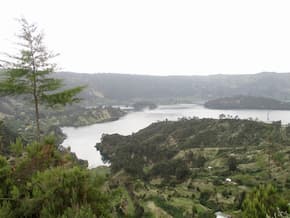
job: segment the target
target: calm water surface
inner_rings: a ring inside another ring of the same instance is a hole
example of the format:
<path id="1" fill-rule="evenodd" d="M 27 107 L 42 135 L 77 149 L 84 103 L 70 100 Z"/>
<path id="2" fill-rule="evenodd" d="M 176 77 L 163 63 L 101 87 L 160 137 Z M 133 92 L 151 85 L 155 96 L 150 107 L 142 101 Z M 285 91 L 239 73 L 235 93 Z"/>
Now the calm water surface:
<path id="1" fill-rule="evenodd" d="M 241 119 L 252 118 L 267 122 L 268 116 L 271 121 L 281 120 L 285 124 L 290 123 L 290 111 L 286 111 L 250 110 L 217 110 L 207 109 L 202 106 L 193 104 L 180 104 L 178 105 L 164 105 L 152 110 L 145 110 L 141 112 L 134 112 L 130 113 L 116 121 L 91 125 L 77 128 L 73 127 L 63 127 L 62 130 L 67 135 L 67 139 L 63 142 L 63 146 L 67 147 L 71 147 L 71 151 L 76 153 L 77 157 L 81 159 L 88 160 L 89 166 L 90 168 L 105 164 L 103 164 L 100 153 L 94 147 L 96 143 L 100 141 L 102 134 L 109 134 L 118 133 L 124 135 L 128 135 L 141 129 L 146 127 L 152 123 L 157 121 L 161 121 L 166 119 L 171 120 L 176 120 L 182 117 L 192 117 L 196 116 L 200 118 L 218 118 L 220 114 L 224 114 L 234 116 L 238 115 Z"/>

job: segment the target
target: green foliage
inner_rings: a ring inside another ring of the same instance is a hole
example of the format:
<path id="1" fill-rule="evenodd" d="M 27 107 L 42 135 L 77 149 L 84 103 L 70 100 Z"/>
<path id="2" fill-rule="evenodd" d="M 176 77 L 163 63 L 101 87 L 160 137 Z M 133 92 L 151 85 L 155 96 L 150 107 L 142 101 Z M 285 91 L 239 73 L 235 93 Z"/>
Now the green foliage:
<path id="1" fill-rule="evenodd" d="M 213 212 L 209 211 L 206 211 L 198 213 L 198 216 L 196 217 L 201 218 L 215 218 L 216 217 Z"/>
<path id="2" fill-rule="evenodd" d="M 290 190 L 290 175 L 289 178 L 286 179 L 285 183 L 285 187 Z"/>
<path id="3" fill-rule="evenodd" d="M 32 199 L 36 199 L 35 204 L 30 212 L 32 216 L 35 212 L 35 208 L 39 208 L 41 216 L 45 217 L 46 215 L 55 216 L 55 217 L 65 213 L 66 208 L 72 208 L 72 210 L 77 210 L 78 206 L 88 204 L 87 209 L 88 207 L 92 211 L 88 211 L 91 215 L 93 211 L 96 216 L 106 216 L 108 213 L 109 200 L 107 196 L 99 191 L 98 186 L 95 186 L 95 181 L 91 181 L 90 175 L 88 171 L 77 167 L 69 169 L 57 168 L 45 171 L 42 173 L 38 173 L 31 179 Z M 31 200 L 27 198 L 27 201 L 23 201 L 22 207 L 26 208 L 26 204 L 31 205 Z M 82 208 L 77 213 L 85 213 L 84 208 Z M 71 211 L 66 211 L 66 213 L 71 213 Z"/>
<path id="4" fill-rule="evenodd" d="M 11 146 L 13 156 L 13 161 L 7 161 L 5 157 L 0 156 L 0 217 L 49 217 L 66 218 L 70 217 L 79 218 L 86 217 L 90 218 L 101 217 L 110 217 L 111 212 L 111 192 L 102 190 L 103 185 L 106 180 L 103 176 L 100 176 L 96 173 L 78 165 L 78 162 L 72 158 L 70 153 L 65 150 L 59 151 L 56 146 L 51 144 L 56 140 L 51 136 L 45 138 L 43 144 L 36 142 L 24 146 L 19 140 Z M 22 153 L 17 149 L 20 145 Z"/>
<path id="5" fill-rule="evenodd" d="M 84 206 L 79 207 L 81 208 L 74 207 L 76 208 L 69 208 L 65 210 L 62 216 L 59 216 L 59 218 L 96 218 L 98 217 L 92 210 L 90 206 L 86 206 L 86 205 Z M 103 216 L 104 218 L 104 215 Z"/>
<path id="6" fill-rule="evenodd" d="M 156 197 L 152 198 L 152 199 L 157 206 L 163 209 L 169 214 L 173 217 L 178 218 L 182 218 L 183 216 L 183 212 L 185 212 L 181 209 L 173 206 L 167 203 L 166 200 L 163 199 L 159 197 Z"/>
<path id="7" fill-rule="evenodd" d="M 51 94 L 45 94 L 41 96 L 41 100 L 45 102 L 48 105 L 46 106 L 53 107 L 59 105 L 65 106 L 67 104 L 77 103 L 80 102 L 81 99 L 75 96 L 79 93 L 85 88 L 85 86 L 81 86 L 79 87 L 78 87 L 62 91 L 62 92 Z"/>
<path id="8" fill-rule="evenodd" d="M 4 123 L 1 119 L 0 122 L 0 153 L 3 155 L 7 155 L 9 152 L 9 146 L 10 142 L 15 141 L 16 137 L 16 134 L 11 131 Z"/>
<path id="9" fill-rule="evenodd" d="M 161 177 L 169 179 L 171 175 L 172 176 L 175 176 L 177 180 L 182 181 L 190 174 L 190 172 L 187 166 L 184 161 L 180 160 L 173 160 L 169 161 L 163 161 L 154 165 L 154 166 L 150 172 L 151 175 L 154 176 L 161 176 Z"/>
<path id="10" fill-rule="evenodd" d="M 237 164 L 238 166 L 236 158 L 232 156 L 231 155 L 228 159 L 227 163 L 228 165 L 229 171 L 236 171 L 237 169 Z"/>
<path id="11" fill-rule="evenodd" d="M 8 196 L 7 195 L 9 191 L 11 184 L 11 167 L 8 163 L 5 157 L 1 156 L 0 157 L 0 197 L 4 198 Z"/>
<path id="12" fill-rule="evenodd" d="M 207 205 L 207 203 L 210 198 L 212 194 L 213 193 L 209 190 L 204 190 L 206 191 L 201 192 L 200 196 L 200 200 L 199 198 L 201 204 L 206 205 Z"/>
<path id="13" fill-rule="evenodd" d="M 28 157 L 33 158 L 37 157 L 41 155 L 41 150 L 43 149 L 44 145 L 37 142 L 33 142 L 29 144 L 28 144 L 26 148 L 27 153 L 28 155 Z"/>
<path id="14" fill-rule="evenodd" d="M 200 154 L 195 154 L 197 155 L 193 155 L 192 162 L 192 167 L 196 168 L 200 168 L 204 167 L 206 160 L 206 158 Z"/>
<path id="15" fill-rule="evenodd" d="M 0 205 L 0 217 L 7 218 L 14 218 L 17 216 L 15 216 L 12 208 L 10 203 L 7 201 L 3 201 Z"/>
<path id="16" fill-rule="evenodd" d="M 20 156 L 23 152 L 24 149 L 23 144 L 21 138 L 17 138 L 15 142 L 16 143 L 11 143 L 10 146 L 11 153 L 15 156 Z"/>
<path id="17" fill-rule="evenodd" d="M 251 193 L 247 194 L 242 206 L 242 217 L 247 218 L 258 217 L 265 218 L 270 216 L 271 217 L 275 217 L 275 215 L 277 215 L 279 210 L 282 211 L 286 211 L 286 213 L 288 209 L 287 204 L 287 202 L 281 198 L 279 194 L 276 190 L 272 185 L 260 185 L 260 186 L 254 189 Z"/>

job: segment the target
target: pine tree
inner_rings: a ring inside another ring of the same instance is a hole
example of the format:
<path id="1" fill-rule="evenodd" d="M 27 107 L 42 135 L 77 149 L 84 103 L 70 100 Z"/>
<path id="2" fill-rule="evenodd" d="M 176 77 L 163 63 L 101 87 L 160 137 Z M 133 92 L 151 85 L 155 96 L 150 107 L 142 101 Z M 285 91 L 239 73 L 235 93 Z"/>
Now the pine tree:
<path id="1" fill-rule="evenodd" d="M 50 76 L 51 74 L 55 72 L 56 64 L 49 62 L 58 55 L 48 51 L 43 42 L 44 34 L 39 29 L 37 25 L 28 23 L 26 19 L 22 18 L 19 21 L 21 28 L 20 34 L 17 35 L 20 42 L 16 44 L 19 46 L 19 51 L 17 55 L 5 54 L 5 60 L 1 60 L 0 81 L 0 95 L 23 95 L 30 96 L 34 105 L 36 129 L 36 138 L 38 142 L 40 139 L 40 126 L 39 122 L 40 116 L 39 109 L 40 103 L 50 107 L 61 105 L 71 104 L 75 102 L 79 102 L 81 100 L 76 95 L 83 90 L 83 86 L 76 87 L 64 90 L 62 80 L 56 79 Z"/>

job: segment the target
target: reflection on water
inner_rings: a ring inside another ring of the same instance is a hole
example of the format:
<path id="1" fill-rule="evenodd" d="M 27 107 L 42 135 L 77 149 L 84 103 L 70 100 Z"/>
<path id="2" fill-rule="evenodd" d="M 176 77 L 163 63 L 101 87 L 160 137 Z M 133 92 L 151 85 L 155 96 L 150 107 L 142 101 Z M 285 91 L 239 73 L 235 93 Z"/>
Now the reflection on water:
<path id="1" fill-rule="evenodd" d="M 105 123 L 95 124 L 94 125 L 76 128 L 72 127 L 66 127 L 62 128 L 63 132 L 67 135 L 67 139 L 62 143 L 66 147 L 70 146 L 72 152 L 75 152 L 80 159 L 88 160 L 89 164 L 89 167 L 95 167 L 103 164 L 100 154 L 94 147 L 96 143 L 100 141 L 102 134 L 109 134 L 118 133 L 124 135 L 128 135 L 141 129 L 146 127 L 152 123 L 157 121 L 161 121 L 166 119 L 171 120 L 176 120 L 182 117 L 216 118 L 221 114 L 229 115 L 233 117 L 237 116 L 242 119 L 246 119 L 251 118 L 266 121 L 269 114 L 269 120 L 274 121 L 281 120 L 283 124 L 290 123 L 290 111 L 284 111 L 252 110 L 217 110 L 207 109 L 200 105 L 190 104 L 179 104 L 177 105 L 164 105 L 152 110 L 145 110 L 141 112 L 133 112 L 128 114 L 120 119 L 119 120 Z"/>

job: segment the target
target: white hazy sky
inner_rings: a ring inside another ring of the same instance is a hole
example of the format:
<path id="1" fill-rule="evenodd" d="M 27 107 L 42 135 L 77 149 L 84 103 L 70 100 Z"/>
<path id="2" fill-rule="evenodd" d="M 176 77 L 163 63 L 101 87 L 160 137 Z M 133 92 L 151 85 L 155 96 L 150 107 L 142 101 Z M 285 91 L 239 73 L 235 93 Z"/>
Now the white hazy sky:
<path id="1" fill-rule="evenodd" d="M 290 0 L 284 0 L 148 0 L 144 1 L 136 0 L 14 0 L 1 0 L 0 17 L 0 51 L 9 51 L 12 46 L 13 36 L 18 30 L 18 23 L 13 19 L 23 16 L 30 22 L 36 22 L 45 33 L 46 44 L 49 49 L 62 54 L 56 59 L 62 70 L 91 73 L 96 72 L 105 72 L 160 75 L 182 75 L 231 74 L 256 73 L 264 71 L 290 72 Z"/>

